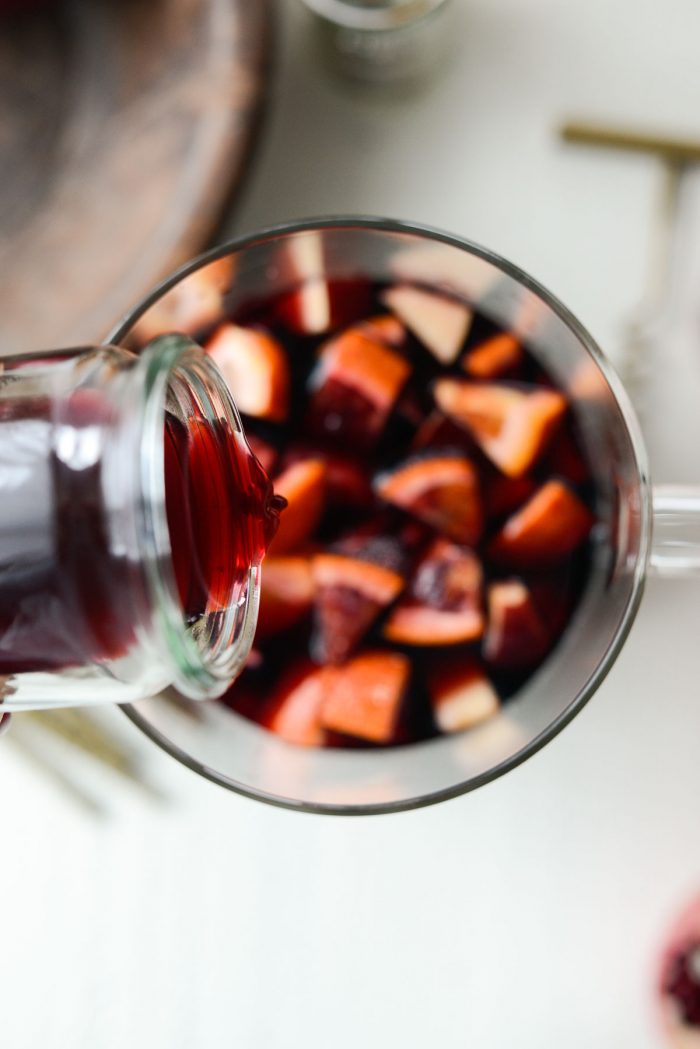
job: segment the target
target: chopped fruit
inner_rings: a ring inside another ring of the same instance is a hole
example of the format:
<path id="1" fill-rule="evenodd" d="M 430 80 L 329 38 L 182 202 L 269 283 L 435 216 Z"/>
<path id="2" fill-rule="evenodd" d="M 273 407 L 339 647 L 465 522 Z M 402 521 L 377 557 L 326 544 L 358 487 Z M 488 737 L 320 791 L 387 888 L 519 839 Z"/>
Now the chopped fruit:
<path id="1" fill-rule="evenodd" d="M 321 460 L 307 460 L 291 465 L 273 481 L 276 494 L 283 496 L 287 501 L 287 507 L 281 515 L 279 529 L 268 550 L 268 556 L 278 556 L 298 548 L 312 536 L 324 512 L 326 501 L 326 466 Z"/>
<path id="2" fill-rule="evenodd" d="M 535 491 L 537 486 L 535 481 L 529 477 L 510 478 L 499 473 L 495 474 L 484 483 L 484 498 L 485 510 L 487 517 L 497 519 L 513 512 L 525 503 Z"/>
<path id="3" fill-rule="evenodd" d="M 277 422 L 285 422 L 289 409 L 290 387 L 289 367 L 286 353 L 278 341 L 264 332 L 231 324 L 221 325 L 206 345 L 206 350 L 222 372 L 238 408 L 243 413 Z"/>
<path id="4" fill-rule="evenodd" d="M 484 619 L 481 606 L 482 570 L 479 560 L 472 552 L 461 549 L 444 540 L 440 539 L 435 541 L 421 562 L 412 580 L 408 591 L 390 615 L 384 627 L 384 637 L 395 643 L 424 647 L 471 642 L 481 637 L 484 627 Z"/>
<path id="5" fill-rule="evenodd" d="M 412 448 L 417 451 L 427 448 L 449 448 L 453 450 L 457 448 L 463 449 L 474 450 L 478 447 L 469 434 L 468 434 L 439 411 L 432 411 L 424 420 L 418 429 L 412 442 Z"/>
<path id="6" fill-rule="evenodd" d="M 400 746 L 467 729 L 498 713 L 500 697 L 515 695 L 547 657 L 572 617 L 589 580 L 594 479 L 565 395 L 529 346 L 538 344 L 535 329 L 514 324 L 507 332 L 469 305 L 498 274 L 483 262 L 455 252 L 455 272 L 443 273 L 444 245 L 421 261 L 409 251 L 392 260 L 393 285 L 359 277 L 331 280 L 324 233 L 312 231 L 286 238 L 275 264 L 286 293 L 246 302 L 246 283 L 239 285 L 238 314 L 224 315 L 222 307 L 234 273 L 212 268 L 197 293 L 197 276 L 181 303 L 183 321 L 162 324 L 148 335 L 179 327 L 206 341 L 224 368 L 245 419 L 251 449 L 288 505 L 262 571 L 262 591 L 254 654 L 223 702 L 240 714 L 297 743 L 328 747 Z M 451 297 L 447 287 L 463 288 L 463 301 Z"/>
<path id="7" fill-rule="evenodd" d="M 496 715 L 500 707 L 499 697 L 479 663 L 474 660 L 466 659 L 446 667 L 438 666 L 428 675 L 428 685 L 435 721 L 439 730 L 444 733 L 459 732 L 472 727 Z"/>
<path id="8" fill-rule="evenodd" d="M 397 318 L 389 314 L 385 314 L 370 318 L 354 326 L 359 332 L 372 339 L 377 340 L 388 346 L 399 349 L 403 346 L 406 340 L 406 332 L 404 327 Z"/>
<path id="9" fill-rule="evenodd" d="M 288 742 L 306 746 L 322 746 L 326 740 L 321 720 L 323 706 L 327 698 L 329 679 L 328 671 L 305 662 L 293 667 L 284 674 L 274 691 L 264 717 L 264 724 Z"/>
<path id="10" fill-rule="evenodd" d="M 594 522 L 593 515 L 573 491 L 561 481 L 555 480 L 544 483 L 524 506 L 508 519 L 490 545 L 488 554 L 499 562 L 526 569 L 551 565 L 565 558 L 583 543 L 589 534 Z"/>
<path id="11" fill-rule="evenodd" d="M 267 474 L 270 475 L 273 471 L 278 459 L 278 453 L 276 448 L 264 440 L 251 433 L 247 433 L 246 436 L 247 441 L 253 453 Z"/>
<path id="12" fill-rule="evenodd" d="M 310 379 L 311 395 L 307 422 L 312 432 L 319 436 L 347 443 L 362 450 L 375 444 L 382 432 L 392 408 L 410 374 L 411 366 L 405 358 L 385 345 L 351 329 L 326 344 L 321 351 L 318 364 Z"/>
<path id="13" fill-rule="evenodd" d="M 382 294 L 381 300 L 407 327 L 442 365 L 452 364 L 457 358 L 473 321 L 473 311 L 462 302 L 410 285 L 401 285 L 389 289 Z"/>
<path id="14" fill-rule="evenodd" d="M 193 335 L 217 322 L 222 317 L 224 296 L 231 286 L 234 273 L 234 261 L 232 256 L 226 256 L 196 270 L 178 282 L 149 308 L 135 324 L 130 336 L 141 346 L 159 335 L 174 332 Z"/>
<path id="15" fill-rule="evenodd" d="M 396 599 L 404 587 L 404 580 L 401 575 L 380 565 L 335 554 L 320 554 L 313 559 L 313 579 L 316 590 L 315 613 L 315 628 L 311 644 L 313 656 L 319 663 L 336 665 L 345 661 L 358 646 L 383 609 Z"/>
<path id="16" fill-rule="evenodd" d="M 288 629 L 298 623 L 311 609 L 314 593 L 314 587 L 310 559 L 303 557 L 267 557 L 263 565 L 261 595 L 256 637 L 262 639 Z"/>
<path id="17" fill-rule="evenodd" d="M 525 473 L 541 456 L 566 411 L 566 399 L 557 391 L 540 387 L 519 388 L 493 384 L 476 384 L 466 380 L 442 378 L 435 383 L 434 393 L 437 406 L 454 421 L 469 431 L 488 457 L 508 476 L 517 477 Z"/>
<path id="18" fill-rule="evenodd" d="M 550 636 L 533 602 L 531 594 L 525 585 L 519 580 L 508 580 L 492 584 L 488 590 L 488 626 L 483 645 L 484 658 L 492 666 L 507 670 L 531 667 L 540 662 L 550 647 Z"/>
<path id="19" fill-rule="evenodd" d="M 356 509 L 366 509 L 373 505 L 374 497 L 366 466 L 357 459 L 341 452 L 322 450 L 310 444 L 297 444 L 288 448 L 284 454 L 282 464 L 285 468 L 293 463 L 314 459 L 322 461 L 326 468 L 326 491 L 329 504 Z"/>
<path id="20" fill-rule="evenodd" d="M 292 332 L 303 335 L 321 335 L 352 322 L 369 302 L 370 294 L 367 282 L 360 280 L 353 280 L 330 282 L 321 277 L 315 277 L 307 280 L 296 289 L 281 298 L 277 305 L 277 314 L 282 323 Z"/>
<path id="21" fill-rule="evenodd" d="M 392 471 L 379 476 L 375 483 L 376 492 L 383 500 L 401 508 L 456 542 L 473 545 L 479 540 L 483 526 L 483 518 L 476 468 L 461 453 L 439 452 L 408 461 Z"/>
<path id="22" fill-rule="evenodd" d="M 377 743 L 389 743 L 393 739 L 410 676 L 410 661 L 400 653 L 385 651 L 369 651 L 357 655 L 341 669 L 332 673 L 322 707 L 321 722 L 325 729 Z"/>
<path id="23" fill-rule="evenodd" d="M 405 573 L 410 556 L 424 540 L 424 536 L 413 536 L 405 526 L 398 535 L 387 535 L 377 531 L 377 520 L 376 518 L 364 528 L 359 528 L 340 537 L 331 547 L 332 552 L 348 557 L 375 564 L 402 575 Z"/>
<path id="24" fill-rule="evenodd" d="M 663 1014 L 663 1023 L 671 1045 L 681 1049 L 696 1049 L 700 1044 L 700 897 L 695 897 L 685 909 L 674 924 L 662 956 L 659 984 Z"/>
<path id="25" fill-rule="evenodd" d="M 470 351 L 464 358 L 462 362 L 462 367 L 470 376 L 480 379 L 495 379 L 508 375 L 512 375 L 520 366 L 524 359 L 523 349 L 518 339 L 511 334 L 501 333 L 490 338 Z"/>

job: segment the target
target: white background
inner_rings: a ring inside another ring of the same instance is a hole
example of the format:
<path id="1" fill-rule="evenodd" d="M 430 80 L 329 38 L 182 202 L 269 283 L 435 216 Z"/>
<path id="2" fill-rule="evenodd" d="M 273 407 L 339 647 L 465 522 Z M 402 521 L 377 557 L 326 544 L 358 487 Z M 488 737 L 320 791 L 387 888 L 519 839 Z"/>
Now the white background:
<path id="1" fill-rule="evenodd" d="M 700 644 L 700 582 L 652 582 L 628 644 L 604 687 L 577 720 L 533 761 L 479 792 L 435 808 L 392 817 L 346 820 L 289 814 L 242 800 L 200 779 L 154 749 L 115 711 L 110 722 L 140 753 L 167 800 L 161 803 L 74 759 L 108 804 L 109 818 L 88 817 L 7 744 L 0 745 L 2 895 L 0 906 L 0 1045 L 9 1049 L 141 1049 L 424 1048 L 659 1047 L 652 995 L 657 947 L 674 912 L 700 884 Z M 553 289 L 581 318 L 613 356 L 644 285 L 658 168 L 645 158 L 562 147 L 554 132 L 563 115 L 581 115 L 700 134 L 700 9 L 695 0 L 459 0 L 455 61 L 425 93 L 402 99 L 370 99 L 325 80 L 307 54 L 302 22 L 291 2 L 285 8 L 271 110 L 247 192 L 228 231 L 241 232 L 290 217 L 336 212 L 392 215 L 440 226 L 499 250 Z M 647 425 L 657 480 L 700 480 L 700 196 L 698 181 L 689 175 L 684 187 L 674 292 L 647 390 Z"/>

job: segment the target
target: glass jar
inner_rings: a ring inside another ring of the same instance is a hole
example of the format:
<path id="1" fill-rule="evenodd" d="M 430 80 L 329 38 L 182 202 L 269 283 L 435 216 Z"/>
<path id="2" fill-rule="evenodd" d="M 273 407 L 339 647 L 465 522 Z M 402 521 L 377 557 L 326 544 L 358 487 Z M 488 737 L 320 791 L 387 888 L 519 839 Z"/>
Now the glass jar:
<path id="1" fill-rule="evenodd" d="M 184 336 L 166 336 L 152 341 L 140 356 L 114 346 L 5 359 L 0 366 L 0 699 L 3 711 L 137 700 L 171 685 L 190 698 L 216 697 L 228 687 L 249 654 L 257 617 L 260 561 L 277 513 L 269 482 L 244 441 L 240 419 L 222 376 L 202 350 Z"/>
<path id="2" fill-rule="evenodd" d="M 325 56 L 334 68 L 351 79 L 377 84 L 385 84 L 421 79 L 437 68 L 448 39 L 446 16 L 451 0 L 302 0 L 314 15 L 318 36 Z"/>
<path id="3" fill-rule="evenodd" d="M 641 602 L 646 575 L 700 575 L 700 491 L 691 487 L 651 488 L 645 447 L 627 397 L 605 356 L 578 320 L 545 288 L 508 261 L 459 237 L 403 222 L 351 217 L 296 222 L 247 236 L 189 264 L 148 297 L 110 335 L 113 343 L 139 346 L 201 300 L 202 276 L 224 266 L 236 275 L 219 319 L 243 316 L 252 304 L 279 301 L 306 288 L 307 322 L 323 333 L 333 305 L 328 288 L 337 283 L 358 281 L 429 286 L 469 303 L 502 330 L 514 332 L 566 395 L 578 424 L 584 453 L 593 473 L 598 528 L 590 575 L 578 608 L 555 652 L 496 716 L 472 730 L 390 748 L 350 749 L 296 746 L 218 703 L 198 705 L 196 718 L 160 695 L 124 708 L 126 714 L 161 747 L 201 775 L 239 793 L 280 806 L 335 815 L 391 812 L 439 802 L 481 786 L 527 760 L 566 726 L 596 692 L 621 650 Z"/>

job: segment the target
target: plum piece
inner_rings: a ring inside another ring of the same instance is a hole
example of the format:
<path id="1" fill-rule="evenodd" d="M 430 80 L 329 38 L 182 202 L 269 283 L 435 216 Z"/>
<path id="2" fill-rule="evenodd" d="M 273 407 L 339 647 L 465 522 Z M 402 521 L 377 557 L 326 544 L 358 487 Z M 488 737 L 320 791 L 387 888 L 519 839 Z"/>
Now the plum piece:
<path id="1" fill-rule="evenodd" d="M 483 526 L 483 517 L 477 470 L 461 452 L 435 451 L 407 461 L 388 472 L 381 474 L 375 481 L 375 490 L 381 499 L 400 508 L 454 541 L 472 546 L 479 540 Z"/>
<path id="2" fill-rule="evenodd" d="M 396 643 L 422 647 L 459 644 L 474 641 L 481 637 L 484 627 L 484 618 L 481 605 L 482 575 L 481 563 L 471 551 L 460 549 L 446 540 L 438 539 L 431 546 L 420 563 L 412 579 L 408 590 L 391 613 L 384 626 L 383 634 L 386 639 Z"/>
<path id="3" fill-rule="evenodd" d="M 268 550 L 268 555 L 276 557 L 297 549 L 312 536 L 323 514 L 326 503 L 326 466 L 321 460 L 307 460 L 289 466 L 274 481 L 274 492 L 287 500 L 287 508 L 281 513 L 279 528 Z"/>
<path id="4" fill-rule="evenodd" d="M 444 377 L 435 381 L 434 394 L 437 405 L 448 417 L 471 433 L 484 452 L 501 471 L 510 477 L 518 477 L 527 472 L 543 453 L 566 412 L 567 404 L 562 394 L 556 391 L 534 386 L 518 388 L 499 384 L 478 384 L 465 380 Z"/>
<path id="5" fill-rule="evenodd" d="M 595 521 L 593 514 L 571 489 L 561 481 L 553 480 L 547 482 L 512 516 L 508 519 L 489 545 L 489 556 L 500 563 L 513 567 L 525 569 L 551 566 L 563 560 L 583 543 L 588 536 Z"/>
<path id="6" fill-rule="evenodd" d="M 662 955 L 659 982 L 663 1025 L 670 1045 L 679 1049 L 700 1049 L 700 895 L 690 902 L 674 924 Z"/>
<path id="7" fill-rule="evenodd" d="M 462 360 L 462 369 L 473 378 L 488 380 L 496 379 L 506 376 L 512 376 L 517 372 L 524 360 L 524 355 L 521 343 L 514 335 L 507 333 L 500 333 L 489 338 L 468 352 Z"/>
<path id="8" fill-rule="evenodd" d="M 321 335 L 350 323 L 357 317 L 367 313 L 371 304 L 371 288 L 363 279 L 351 280 L 328 281 L 321 277 L 314 277 L 305 281 L 294 290 L 280 297 L 276 305 L 277 318 L 292 332 L 301 335 Z"/>
<path id="9" fill-rule="evenodd" d="M 534 603 L 530 592 L 523 582 L 516 578 L 491 584 L 488 590 L 487 602 L 488 608 L 488 625 L 483 642 L 483 655 L 488 665 L 505 670 L 514 670 L 532 667 L 543 659 L 550 646 L 550 636 Z"/>
<path id="10" fill-rule="evenodd" d="M 313 579 L 316 591 L 314 625 L 311 647 L 312 653 L 318 663 L 337 665 L 345 661 L 358 646 L 381 612 L 398 597 L 405 585 L 403 575 L 381 565 L 332 553 L 315 555 L 312 564 Z"/>
<path id="11" fill-rule="evenodd" d="M 288 416 L 290 396 L 290 377 L 287 356 L 281 344 L 274 338 L 265 332 L 229 323 L 220 326 L 204 348 L 222 372 L 239 411 L 252 416 L 276 422 L 284 422 Z"/>
<path id="12" fill-rule="evenodd" d="M 262 570 L 262 581 L 256 638 L 265 638 L 288 629 L 300 622 L 311 609 L 314 595 L 314 587 L 310 558 L 294 556 L 292 557 L 266 558 Z"/>
<path id="13" fill-rule="evenodd" d="M 456 662 L 436 666 L 428 674 L 428 686 L 435 722 L 439 730 L 444 733 L 459 732 L 470 728 L 496 715 L 500 708 L 499 697 L 481 665 L 476 660 L 467 658 Z"/>
<path id="14" fill-rule="evenodd" d="M 363 652 L 353 657 L 343 668 L 332 671 L 327 683 L 325 698 L 322 703 L 321 724 L 326 729 L 375 743 L 389 743 L 393 739 L 398 725 L 400 712 L 409 681 L 411 665 L 407 657 L 397 652 L 380 650 Z"/>
<path id="15" fill-rule="evenodd" d="M 328 672 L 306 660 L 287 669 L 274 689 L 261 720 L 263 725 L 280 736 L 288 742 L 304 746 L 322 746 L 327 739 L 322 723 L 322 708 L 327 698 L 329 682 Z"/>
<path id="16" fill-rule="evenodd" d="M 154 303 L 139 319 L 132 330 L 129 341 L 133 339 L 139 347 L 159 335 L 173 332 L 194 335 L 220 321 L 224 313 L 224 296 L 231 286 L 234 274 L 234 259 L 229 255 L 205 265 L 186 276 Z"/>
<path id="17" fill-rule="evenodd" d="M 439 363 L 446 366 L 452 364 L 457 358 L 473 321 L 473 311 L 463 303 L 440 294 L 409 285 L 400 285 L 387 289 L 381 296 L 381 300 L 403 323 L 428 350 Z"/>
<path id="18" fill-rule="evenodd" d="M 394 350 L 356 330 L 351 329 L 323 345 L 318 362 L 309 380 L 310 396 L 306 420 L 307 428 L 317 437 L 343 443 L 362 452 L 372 448 L 380 437 L 393 407 L 410 375 L 411 367 L 408 361 Z"/>

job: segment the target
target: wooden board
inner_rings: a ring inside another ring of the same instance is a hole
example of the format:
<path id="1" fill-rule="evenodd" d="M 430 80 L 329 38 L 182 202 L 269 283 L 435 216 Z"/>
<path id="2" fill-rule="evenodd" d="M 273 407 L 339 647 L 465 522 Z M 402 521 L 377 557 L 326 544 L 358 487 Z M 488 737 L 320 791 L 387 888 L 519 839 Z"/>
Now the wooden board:
<path id="1" fill-rule="evenodd" d="M 28 18 L 0 23 L 0 354 L 99 342 L 113 324 L 161 278 L 204 247 L 240 181 L 258 117 L 266 79 L 271 17 L 269 0 L 66 0 Z"/>

